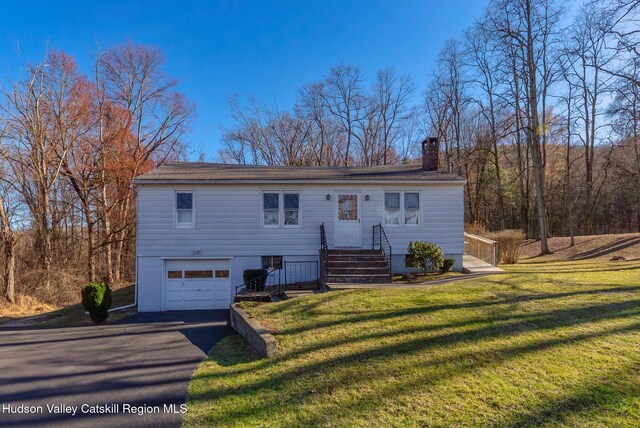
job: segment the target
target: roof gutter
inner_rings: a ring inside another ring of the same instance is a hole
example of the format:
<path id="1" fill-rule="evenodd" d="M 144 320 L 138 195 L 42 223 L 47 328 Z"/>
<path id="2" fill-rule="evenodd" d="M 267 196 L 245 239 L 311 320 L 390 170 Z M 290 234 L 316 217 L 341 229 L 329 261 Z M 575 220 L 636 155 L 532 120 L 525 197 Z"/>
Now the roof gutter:
<path id="1" fill-rule="evenodd" d="M 454 184 L 463 185 L 467 183 L 466 179 L 454 180 L 337 180 L 244 180 L 226 180 L 204 179 L 133 179 L 133 185 L 150 184 L 176 184 L 180 185 L 191 184 L 263 184 L 342 184 L 346 185 L 355 184 L 385 184 L 389 185 L 406 184 Z"/>

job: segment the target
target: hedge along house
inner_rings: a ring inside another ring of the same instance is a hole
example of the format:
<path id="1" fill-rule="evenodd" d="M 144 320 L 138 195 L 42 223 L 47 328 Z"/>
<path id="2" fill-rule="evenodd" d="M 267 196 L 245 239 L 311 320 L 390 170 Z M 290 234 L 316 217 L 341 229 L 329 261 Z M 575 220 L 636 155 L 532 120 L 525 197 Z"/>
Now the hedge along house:
<path id="1" fill-rule="evenodd" d="M 165 164 L 136 178 L 133 183 L 137 188 L 137 265 L 139 311 L 228 308 L 244 270 L 267 267 L 281 270 L 285 262 L 312 261 L 319 264 L 328 282 L 353 281 L 388 281 L 390 272 L 400 273 L 412 270 L 406 266 L 406 254 L 409 241 L 429 241 L 439 244 L 446 256 L 455 259 L 454 269 L 461 270 L 464 245 L 463 178 L 438 169 L 438 143 L 435 138 L 423 141 L 422 165 L 393 165 L 362 167 L 299 167 L 219 164 L 182 162 Z"/>

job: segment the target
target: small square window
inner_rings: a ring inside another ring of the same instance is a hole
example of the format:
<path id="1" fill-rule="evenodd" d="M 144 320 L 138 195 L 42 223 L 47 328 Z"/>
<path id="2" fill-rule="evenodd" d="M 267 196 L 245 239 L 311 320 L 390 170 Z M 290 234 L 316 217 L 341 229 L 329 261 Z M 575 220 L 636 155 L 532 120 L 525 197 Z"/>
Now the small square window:
<path id="1" fill-rule="evenodd" d="M 409 255 L 405 255 L 405 267 L 408 268 L 412 268 L 414 267 L 413 262 L 413 258 Z"/>
<path id="2" fill-rule="evenodd" d="M 263 256 L 261 257 L 262 267 L 264 269 L 282 269 L 283 263 L 283 256 Z"/>

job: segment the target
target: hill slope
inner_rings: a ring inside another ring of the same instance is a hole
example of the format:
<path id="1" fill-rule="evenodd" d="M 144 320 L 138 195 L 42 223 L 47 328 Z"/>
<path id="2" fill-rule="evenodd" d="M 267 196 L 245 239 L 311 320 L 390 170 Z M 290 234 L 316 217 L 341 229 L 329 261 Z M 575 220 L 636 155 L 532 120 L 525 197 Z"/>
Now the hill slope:
<path id="1" fill-rule="evenodd" d="M 633 233 L 629 234 L 596 235 L 586 236 L 575 236 L 575 246 L 570 247 L 570 237 L 555 237 L 549 239 L 549 246 L 553 254 L 545 257 L 540 257 L 540 244 L 538 240 L 527 240 L 524 245 L 520 248 L 520 255 L 519 262 L 533 262 L 543 260 L 585 260 L 589 259 L 604 260 L 610 260 L 616 256 L 621 256 L 628 260 L 633 260 L 640 259 L 640 233 Z"/>

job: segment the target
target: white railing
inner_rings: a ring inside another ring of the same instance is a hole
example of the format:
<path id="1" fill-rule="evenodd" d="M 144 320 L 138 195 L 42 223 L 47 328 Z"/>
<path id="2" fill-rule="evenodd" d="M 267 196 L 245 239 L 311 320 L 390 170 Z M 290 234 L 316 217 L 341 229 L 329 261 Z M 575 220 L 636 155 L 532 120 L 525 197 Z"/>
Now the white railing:
<path id="1" fill-rule="evenodd" d="M 465 253 L 492 265 L 497 266 L 499 259 L 498 246 L 498 242 L 481 236 L 470 234 L 465 232 L 464 235 Z"/>

